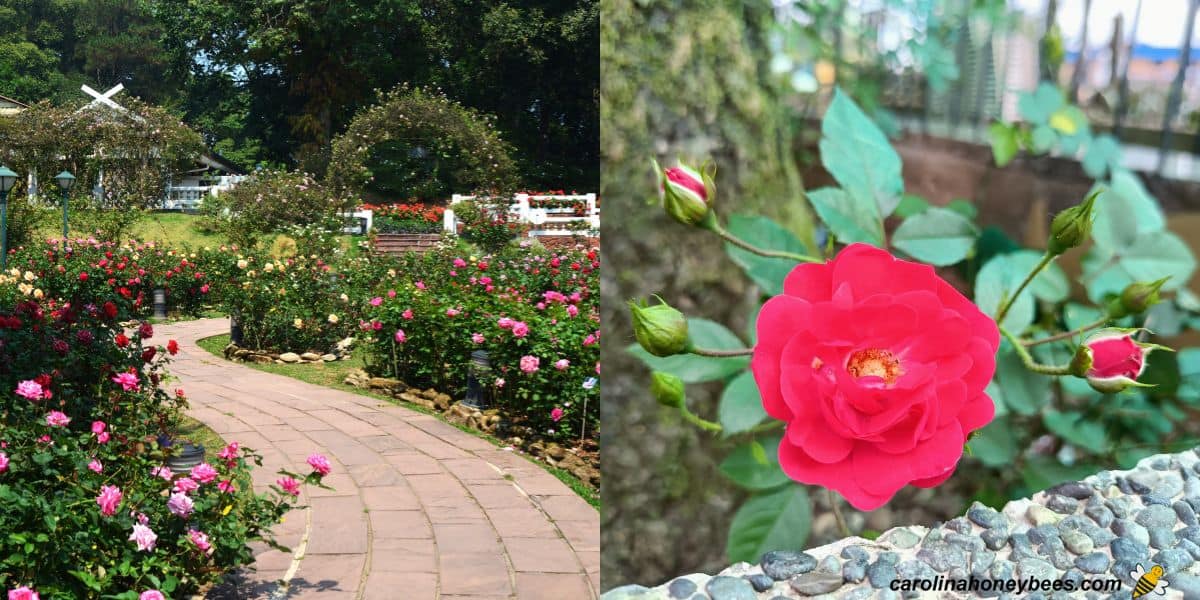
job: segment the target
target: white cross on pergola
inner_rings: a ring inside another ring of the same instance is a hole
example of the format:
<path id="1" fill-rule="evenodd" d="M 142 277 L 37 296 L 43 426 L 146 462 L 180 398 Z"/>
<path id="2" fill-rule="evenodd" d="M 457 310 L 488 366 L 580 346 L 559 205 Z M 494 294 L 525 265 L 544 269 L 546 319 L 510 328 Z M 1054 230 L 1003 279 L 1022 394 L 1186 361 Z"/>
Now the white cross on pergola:
<path id="1" fill-rule="evenodd" d="M 123 112 L 128 110 L 111 99 L 111 98 L 124 89 L 123 84 L 119 83 L 102 94 L 89 86 L 85 84 L 81 86 L 81 90 L 94 98 L 85 108 L 99 104 L 103 104 Z"/>

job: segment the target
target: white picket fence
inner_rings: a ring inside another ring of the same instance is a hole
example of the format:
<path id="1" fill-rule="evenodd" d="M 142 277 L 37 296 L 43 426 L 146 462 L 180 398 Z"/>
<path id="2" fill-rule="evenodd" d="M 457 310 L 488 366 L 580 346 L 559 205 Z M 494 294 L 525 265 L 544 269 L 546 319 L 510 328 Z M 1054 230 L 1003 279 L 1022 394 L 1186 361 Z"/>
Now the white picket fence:
<path id="1" fill-rule="evenodd" d="M 237 184 L 246 179 L 246 176 L 220 176 L 213 185 L 172 185 L 167 188 L 165 196 L 163 200 L 162 209 L 169 210 L 196 210 L 208 196 L 214 197 L 233 188 Z"/>
<path id="2" fill-rule="evenodd" d="M 566 235 L 576 231 L 572 225 L 586 222 L 588 230 L 597 236 L 600 228 L 600 212 L 596 194 L 556 195 L 533 195 L 521 193 L 515 195 L 509 209 L 510 217 L 519 222 L 532 224 L 535 228 L 530 230 L 529 237 Z M 474 196 L 454 194 L 449 207 L 444 214 L 444 230 L 456 234 L 458 222 L 452 207 L 461 202 L 474 199 Z M 587 204 L 583 216 L 576 215 L 576 206 L 580 202 Z M 535 208 L 531 206 L 531 201 L 543 205 Z"/>

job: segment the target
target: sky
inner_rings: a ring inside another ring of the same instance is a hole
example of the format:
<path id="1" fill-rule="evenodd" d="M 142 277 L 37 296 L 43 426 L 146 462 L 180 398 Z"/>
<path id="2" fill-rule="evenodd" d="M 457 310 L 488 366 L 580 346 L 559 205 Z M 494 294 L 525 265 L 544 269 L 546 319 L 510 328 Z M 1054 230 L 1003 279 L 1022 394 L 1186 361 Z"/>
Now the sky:
<path id="1" fill-rule="evenodd" d="M 1142 7 L 1136 39 L 1138 43 L 1166 47 L 1179 47 L 1183 39 L 1186 22 L 1188 0 L 1142 0 Z M 1114 16 L 1124 13 L 1124 31 L 1128 38 L 1138 4 L 1138 0 L 1093 0 L 1089 21 L 1089 47 L 1100 47 L 1108 44 L 1112 36 Z M 1066 50 L 1077 50 L 1080 42 L 1084 0 L 1058 0 L 1057 22 L 1063 34 Z M 1010 6 L 1032 15 L 1044 15 L 1047 0 L 1010 0 Z M 1200 45 L 1200 25 L 1193 33 L 1193 45 Z"/>

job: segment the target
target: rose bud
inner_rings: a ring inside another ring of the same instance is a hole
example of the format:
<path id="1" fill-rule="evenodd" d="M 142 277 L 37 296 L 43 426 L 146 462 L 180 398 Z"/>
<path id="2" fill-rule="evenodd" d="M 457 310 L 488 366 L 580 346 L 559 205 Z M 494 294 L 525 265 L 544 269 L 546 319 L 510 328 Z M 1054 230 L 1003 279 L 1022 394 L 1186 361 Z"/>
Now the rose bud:
<path id="1" fill-rule="evenodd" d="M 660 299 L 661 304 L 650 306 L 645 302 L 638 304 L 635 300 L 629 303 L 634 325 L 635 336 L 641 346 L 650 354 L 661 357 L 671 356 L 684 352 L 688 346 L 688 323 L 683 314 Z"/>
<path id="2" fill-rule="evenodd" d="M 667 407 L 678 408 L 683 405 L 685 396 L 684 383 L 679 377 L 668 373 L 656 371 L 652 373 L 651 393 L 659 403 Z"/>
<path id="3" fill-rule="evenodd" d="M 1047 253 L 1053 256 L 1061 255 L 1067 250 L 1081 245 L 1089 238 L 1094 216 L 1094 204 L 1097 197 L 1101 192 L 1097 190 L 1091 194 L 1079 205 L 1067 209 L 1059 213 L 1053 220 L 1051 226 L 1051 233 L 1047 247 Z"/>
<path id="4" fill-rule="evenodd" d="M 1132 337 L 1139 329 L 1108 328 L 1100 330 L 1089 336 L 1077 350 L 1071 364 L 1072 374 L 1086 379 L 1092 388 L 1103 393 L 1117 393 L 1129 387 L 1152 387 L 1137 380 L 1146 367 L 1146 356 L 1155 349 L 1171 350 L 1159 345 L 1140 342 Z"/>
<path id="5" fill-rule="evenodd" d="M 654 169 L 659 178 L 660 196 L 665 210 L 673 218 L 687 225 L 696 225 L 701 224 L 711 217 L 710 205 L 715 195 L 715 186 L 710 176 L 681 163 L 676 167 L 663 170 L 655 160 Z"/>
<path id="6" fill-rule="evenodd" d="M 1166 277 L 1153 282 L 1138 282 L 1128 285 L 1117 298 L 1110 301 L 1107 306 L 1108 316 L 1113 319 L 1117 319 L 1133 314 L 1140 314 L 1161 301 L 1159 291 L 1170 277 Z"/>

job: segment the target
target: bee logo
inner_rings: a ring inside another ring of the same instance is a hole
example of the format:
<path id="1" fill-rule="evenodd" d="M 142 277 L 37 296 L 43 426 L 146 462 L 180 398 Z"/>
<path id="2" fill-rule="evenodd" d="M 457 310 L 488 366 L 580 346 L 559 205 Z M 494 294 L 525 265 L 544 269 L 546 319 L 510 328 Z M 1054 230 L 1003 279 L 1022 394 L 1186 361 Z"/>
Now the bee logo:
<path id="1" fill-rule="evenodd" d="M 1137 564 L 1136 570 L 1130 573 L 1130 577 L 1136 581 L 1135 588 L 1132 593 L 1131 597 L 1135 599 L 1148 595 L 1152 592 L 1158 595 L 1165 595 L 1169 581 L 1163 578 L 1165 571 L 1161 566 L 1153 565 L 1149 572 L 1146 572 L 1141 564 Z"/>

